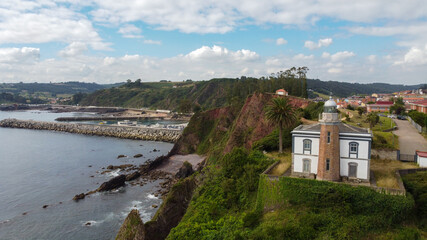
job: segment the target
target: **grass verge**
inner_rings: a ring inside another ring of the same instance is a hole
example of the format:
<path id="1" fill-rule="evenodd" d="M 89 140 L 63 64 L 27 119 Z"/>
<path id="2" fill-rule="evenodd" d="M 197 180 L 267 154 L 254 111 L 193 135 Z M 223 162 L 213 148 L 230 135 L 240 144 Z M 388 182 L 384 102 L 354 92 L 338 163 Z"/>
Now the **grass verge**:
<path id="1" fill-rule="evenodd" d="M 371 169 L 374 173 L 378 188 L 379 187 L 398 189 L 399 187 L 398 182 L 395 175 L 395 171 L 399 169 L 418 168 L 418 166 L 414 163 L 401 162 L 396 160 L 389 160 L 375 159 L 371 159 Z"/>

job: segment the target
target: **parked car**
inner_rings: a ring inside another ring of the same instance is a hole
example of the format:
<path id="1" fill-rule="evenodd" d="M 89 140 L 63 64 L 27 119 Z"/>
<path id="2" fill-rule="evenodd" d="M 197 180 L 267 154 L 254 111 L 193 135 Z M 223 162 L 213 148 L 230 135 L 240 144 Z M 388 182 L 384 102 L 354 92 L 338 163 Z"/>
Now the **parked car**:
<path id="1" fill-rule="evenodd" d="M 399 115 L 398 117 L 397 115 L 397 119 L 404 120 L 408 119 L 406 117 L 406 116 Z"/>
<path id="2" fill-rule="evenodd" d="M 389 114 L 387 117 L 389 118 L 396 119 L 397 116 L 393 114 Z"/>

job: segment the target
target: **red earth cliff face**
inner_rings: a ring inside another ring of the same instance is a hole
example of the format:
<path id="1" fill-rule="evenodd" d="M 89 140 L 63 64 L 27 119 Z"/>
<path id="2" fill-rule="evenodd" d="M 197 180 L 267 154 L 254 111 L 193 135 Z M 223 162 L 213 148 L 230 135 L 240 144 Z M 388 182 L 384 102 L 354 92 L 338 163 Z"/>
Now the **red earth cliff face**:
<path id="1" fill-rule="evenodd" d="M 267 121 L 264 110 L 266 105 L 270 102 L 272 98 L 280 96 L 273 94 L 266 94 L 258 93 L 248 97 L 236 121 L 233 131 L 224 151 L 226 153 L 230 152 L 235 146 L 242 146 L 248 149 L 252 147 L 253 143 L 263 138 L 272 132 L 276 126 Z M 291 103 L 296 108 L 304 108 L 311 102 L 308 100 L 290 96 L 288 97 Z"/>
<path id="2" fill-rule="evenodd" d="M 266 136 L 272 132 L 275 126 L 267 121 L 265 117 L 265 106 L 275 97 L 279 97 L 278 95 L 265 93 L 257 93 L 248 97 L 240 112 L 232 107 L 226 107 L 213 109 L 194 115 L 182 136 L 175 146 L 174 151 L 181 154 L 195 153 L 198 148 L 199 144 L 203 142 L 207 145 L 214 145 L 225 137 L 228 132 L 232 131 L 224 149 L 224 153 L 228 153 L 235 147 L 241 146 L 250 149 L 254 142 Z M 310 102 L 309 100 L 288 96 L 291 103 L 295 108 L 305 108 Z"/>

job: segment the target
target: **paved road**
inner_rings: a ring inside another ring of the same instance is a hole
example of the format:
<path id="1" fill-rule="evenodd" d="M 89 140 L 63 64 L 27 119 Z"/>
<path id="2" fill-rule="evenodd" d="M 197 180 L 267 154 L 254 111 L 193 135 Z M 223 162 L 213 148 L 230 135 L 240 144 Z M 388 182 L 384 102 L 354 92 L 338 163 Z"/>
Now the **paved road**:
<path id="1" fill-rule="evenodd" d="M 398 136 L 399 136 L 399 143 L 401 154 L 415 154 L 415 150 L 427 151 L 427 140 L 420 134 L 418 132 L 412 125 L 409 121 L 405 120 L 401 120 L 395 119 L 395 121 L 399 129 L 393 132 Z"/>

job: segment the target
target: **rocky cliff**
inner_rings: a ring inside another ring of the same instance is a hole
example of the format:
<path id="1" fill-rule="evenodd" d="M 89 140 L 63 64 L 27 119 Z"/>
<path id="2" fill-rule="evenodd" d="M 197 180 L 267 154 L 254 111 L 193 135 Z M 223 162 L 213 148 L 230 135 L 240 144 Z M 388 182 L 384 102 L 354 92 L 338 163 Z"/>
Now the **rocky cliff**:
<path id="1" fill-rule="evenodd" d="M 267 122 L 264 117 L 264 106 L 276 95 L 259 93 L 248 97 L 242 108 L 238 108 L 232 106 L 215 109 L 195 114 L 191 119 L 188 125 L 179 139 L 176 143 L 171 151 L 175 154 L 185 154 L 194 153 L 210 155 L 221 155 L 229 151 L 236 146 L 243 146 L 249 149 L 254 142 L 270 134 L 274 127 Z M 145 230 L 144 236 L 148 239 L 162 239 L 166 238 L 172 228 L 176 226 L 184 215 L 193 195 L 194 190 L 201 184 L 203 184 L 203 173 L 186 178 L 176 185 L 173 188 L 154 217 L 153 220 L 144 224 Z M 308 105 L 309 101 L 301 98 L 290 97 L 291 103 L 296 107 L 304 107 Z M 210 160 L 208 156 L 208 166 Z"/>

